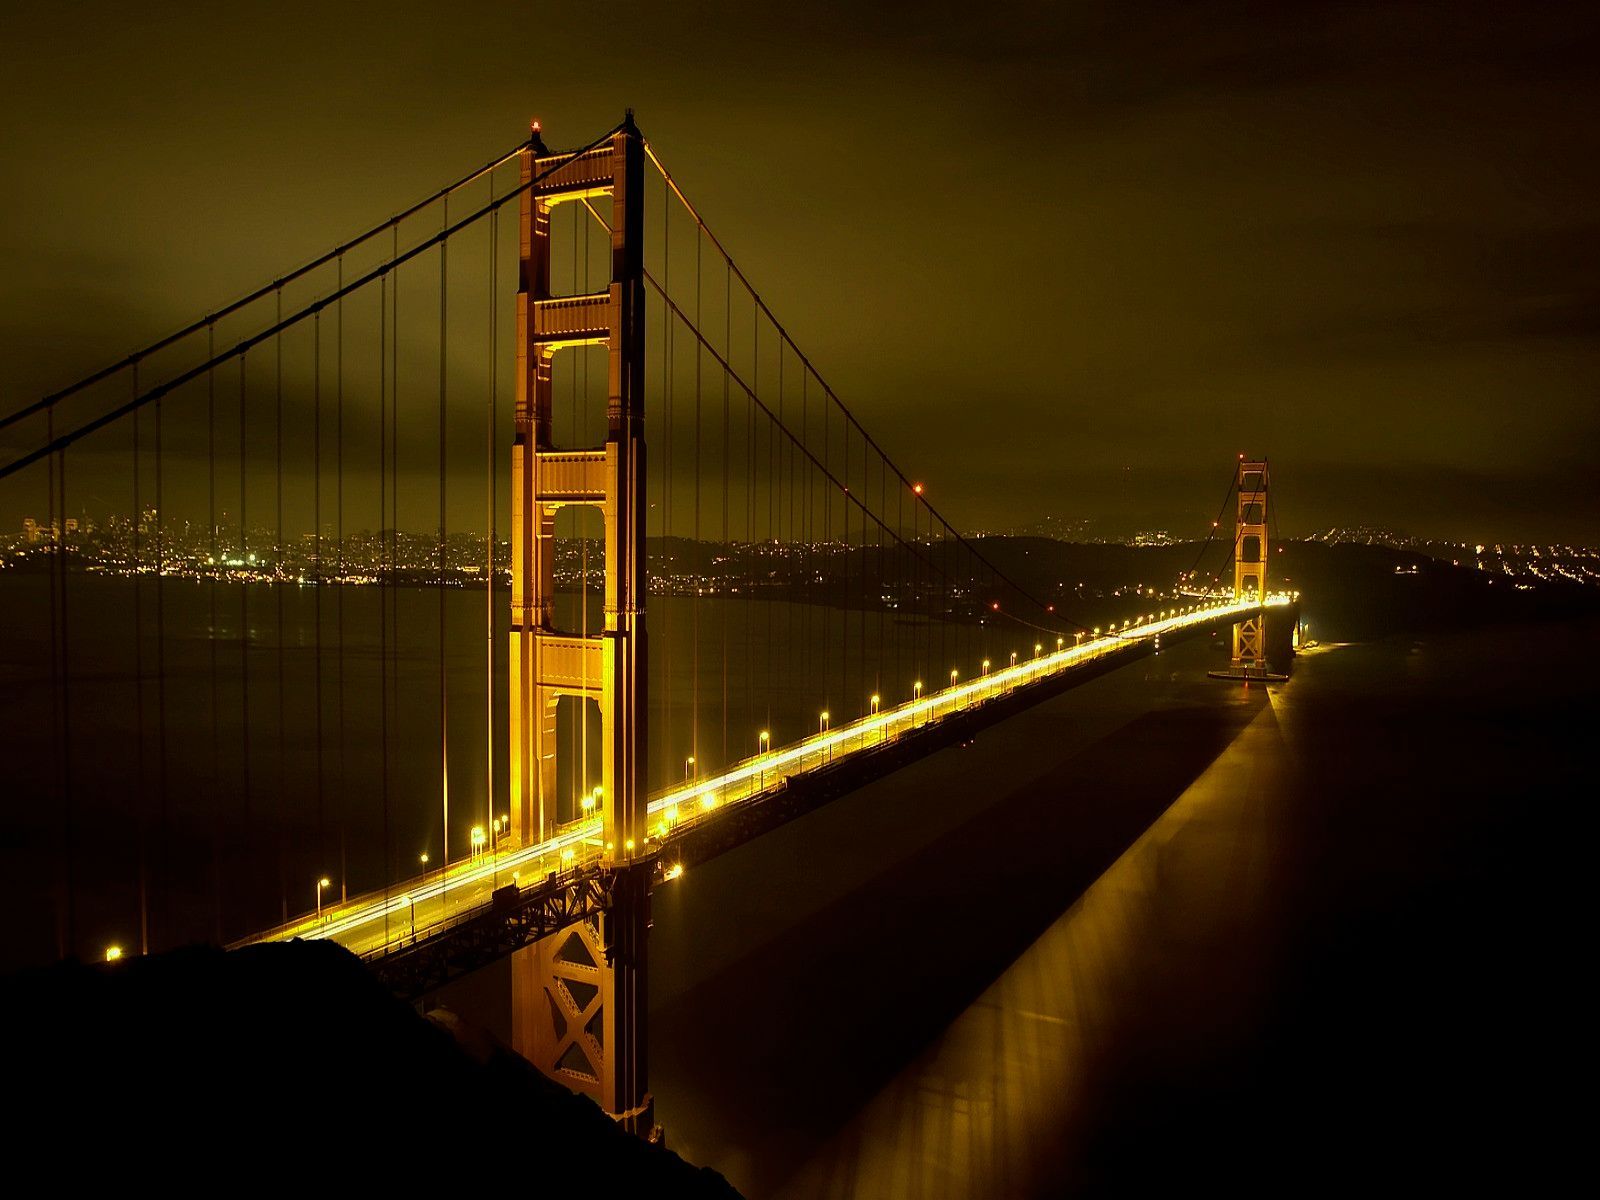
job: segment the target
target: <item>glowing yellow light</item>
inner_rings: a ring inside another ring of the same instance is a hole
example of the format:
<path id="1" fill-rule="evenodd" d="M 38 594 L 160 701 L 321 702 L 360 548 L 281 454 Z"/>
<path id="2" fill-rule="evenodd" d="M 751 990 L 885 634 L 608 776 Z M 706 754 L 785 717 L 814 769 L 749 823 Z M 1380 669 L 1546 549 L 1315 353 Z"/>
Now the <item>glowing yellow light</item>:
<path id="1" fill-rule="evenodd" d="M 675 880 L 684 874 L 684 865 L 680 862 L 674 864 L 665 871 L 663 877 L 665 881 Z"/>
<path id="2" fill-rule="evenodd" d="M 123 956 L 123 952 L 120 946 L 113 945 L 106 948 L 105 953 L 105 961 L 110 962 L 118 960 Z"/>
<path id="3" fill-rule="evenodd" d="M 331 883 L 330 878 L 324 877 L 319 880 L 319 887 L 322 888 L 330 887 Z"/>
<path id="4" fill-rule="evenodd" d="M 625 841 L 625 850 L 631 854 L 635 847 L 634 840 L 630 838 Z"/>

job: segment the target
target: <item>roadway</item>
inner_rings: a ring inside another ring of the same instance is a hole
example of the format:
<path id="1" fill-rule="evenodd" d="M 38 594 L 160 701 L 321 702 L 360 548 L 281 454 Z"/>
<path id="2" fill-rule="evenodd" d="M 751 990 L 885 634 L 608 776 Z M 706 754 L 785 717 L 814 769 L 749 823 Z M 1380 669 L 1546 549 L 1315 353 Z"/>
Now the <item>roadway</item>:
<path id="1" fill-rule="evenodd" d="M 669 860 L 674 836 L 716 818 L 733 807 L 749 804 L 785 780 L 887 743 L 902 734 L 970 710 L 1027 685 L 1195 627 L 1235 620 L 1256 608 L 1253 603 L 1229 603 L 1197 606 L 1128 625 L 1070 646 L 1061 638 L 1053 651 L 1040 644 L 1034 656 L 993 668 L 965 681 L 954 675 L 941 688 L 919 692 L 912 700 L 736 762 L 725 772 L 658 792 L 649 800 L 650 836 L 644 849 L 645 856 L 664 851 Z M 539 844 L 515 848 L 490 848 L 441 869 L 378 892 L 361 895 L 239 943 L 328 937 L 364 957 L 379 956 L 472 915 L 488 904 L 495 889 L 509 883 L 531 882 L 596 862 L 603 854 L 601 817 L 591 817 L 570 824 Z M 1272 596 L 1267 606 L 1290 604 L 1289 596 Z M 681 869 L 668 862 L 664 869 L 668 879 Z"/>

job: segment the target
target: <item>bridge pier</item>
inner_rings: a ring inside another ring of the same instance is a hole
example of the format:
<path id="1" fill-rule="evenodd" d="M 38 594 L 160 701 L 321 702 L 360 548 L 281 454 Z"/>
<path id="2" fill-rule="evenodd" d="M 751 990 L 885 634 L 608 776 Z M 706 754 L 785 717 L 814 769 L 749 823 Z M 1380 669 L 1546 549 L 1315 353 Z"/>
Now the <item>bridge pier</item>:
<path id="1" fill-rule="evenodd" d="M 554 1078 L 591 1097 L 629 1131 L 648 1138 L 660 1137 L 654 1125 L 653 1099 L 647 1089 L 647 983 L 649 912 L 653 862 L 622 868 L 613 885 L 612 905 L 599 916 L 580 921 L 511 955 L 511 1027 L 513 1048 Z"/>

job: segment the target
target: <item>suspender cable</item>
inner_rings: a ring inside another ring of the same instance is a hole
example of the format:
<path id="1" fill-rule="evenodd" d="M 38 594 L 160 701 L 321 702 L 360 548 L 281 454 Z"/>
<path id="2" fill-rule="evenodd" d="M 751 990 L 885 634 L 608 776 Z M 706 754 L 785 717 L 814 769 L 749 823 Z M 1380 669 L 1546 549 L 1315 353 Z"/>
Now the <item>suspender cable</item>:
<path id="1" fill-rule="evenodd" d="M 672 550 L 671 487 L 673 418 L 672 403 L 674 386 L 673 371 L 673 322 L 669 314 L 662 322 L 663 445 L 661 479 L 661 547 L 663 569 L 669 564 Z M 663 689 L 663 727 L 661 740 L 663 755 L 663 779 L 674 779 L 675 760 L 680 752 L 680 744 L 673 736 L 673 701 L 672 636 L 670 624 L 664 630 L 661 642 Z M 663 280 L 670 285 L 670 266 L 671 194 L 663 188 Z"/>
<path id="2" fill-rule="evenodd" d="M 378 600 L 380 612 L 379 697 L 380 730 L 379 767 L 384 852 L 383 881 L 385 896 L 385 943 L 388 939 L 387 901 L 396 866 L 392 837 L 388 753 L 389 731 L 388 682 L 389 668 L 389 595 L 392 583 L 392 549 L 385 530 L 388 513 L 389 429 L 389 319 L 388 280 L 386 275 L 380 282 L 379 347 L 379 509 L 378 517 L 379 559 L 382 566 Z"/>
<path id="3" fill-rule="evenodd" d="M 287 817 L 285 801 L 288 791 L 285 727 L 286 717 L 285 699 L 283 585 L 284 580 L 283 513 L 283 360 L 282 337 L 281 333 L 274 338 L 275 356 L 275 542 L 272 581 L 276 618 L 276 678 L 278 767 L 276 797 L 278 861 L 281 919 L 285 923 L 288 918 L 287 842 Z M 281 322 L 282 291 L 277 294 L 278 318 Z"/>
<path id="4" fill-rule="evenodd" d="M 313 319 L 313 552 L 312 576 L 314 629 L 314 664 L 313 708 L 314 712 L 316 844 L 318 859 L 314 866 L 320 873 L 327 853 L 325 818 L 323 678 L 323 623 L 322 619 L 323 575 L 321 502 L 321 370 L 322 364 L 321 313 Z"/>
<path id="5" fill-rule="evenodd" d="M 169 878 L 170 851 L 168 813 L 168 772 L 166 707 L 164 573 L 165 575 L 163 417 L 162 404 L 158 401 L 155 406 L 155 467 L 156 621 L 157 741 L 158 767 L 157 771 L 159 847 L 156 869 L 158 883 Z"/>
<path id="6" fill-rule="evenodd" d="M 733 274 L 771 322 L 781 338 L 787 341 L 804 364 L 815 372 L 810 362 L 756 291 L 751 283 L 698 213 L 647 140 L 645 144 L 645 152 L 673 194 L 696 223 L 705 240 L 709 240 L 714 250 L 728 262 Z M 839 408 L 846 422 L 854 426 L 868 444 L 881 453 L 882 449 L 846 406 L 817 374 L 826 398 Z M 925 497 L 919 497 L 919 502 L 928 508 L 931 520 L 937 520 L 948 537 L 966 543 L 966 539 L 954 530 Z M 1018 595 L 1044 612 L 1048 607 L 1008 577 L 1004 577 L 1006 582 Z M 978 551 L 967 543 L 970 548 L 998 578 L 1003 574 Z M 895 467 L 896 475 L 906 487 L 912 482 Z"/>
<path id="7" fill-rule="evenodd" d="M 46 474 L 47 527 L 49 531 L 51 556 L 48 566 L 49 607 L 50 733 L 50 753 L 53 794 L 60 797 L 64 792 L 64 775 L 66 751 L 62 736 L 60 707 L 63 669 L 60 653 L 60 628 L 59 561 L 64 550 L 65 516 L 58 512 L 56 478 L 58 467 L 56 455 L 47 459 Z M 66 914 L 68 889 L 64 859 L 56 864 L 59 874 L 54 899 L 58 959 L 65 961 L 73 952 Z M 54 413 L 52 409 L 46 416 L 47 433 L 53 433 Z"/>
<path id="8" fill-rule="evenodd" d="M 700 713 L 699 698 L 699 642 L 702 546 L 701 513 L 702 378 L 703 346 L 699 335 L 702 291 L 701 256 L 703 237 L 696 236 L 695 314 L 694 328 L 697 336 L 695 366 L 694 439 L 693 563 L 694 595 L 692 603 L 692 663 L 691 752 L 697 763 L 702 760 L 699 742 Z"/>
<path id="9" fill-rule="evenodd" d="M 61 718 L 63 761 L 63 785 L 62 796 L 66 892 L 65 905 L 67 946 L 76 946 L 76 878 L 74 790 L 72 768 L 72 711 L 71 628 L 68 572 L 71 543 L 68 537 L 67 463 L 66 452 L 62 451 L 58 457 L 57 479 L 60 492 L 59 510 L 62 518 L 62 540 L 57 553 L 60 564 L 61 643 L 62 671 Z"/>
<path id="10" fill-rule="evenodd" d="M 729 523 L 729 511 L 730 397 L 728 376 L 724 371 L 723 382 L 723 434 L 721 460 L 722 470 L 722 518 L 721 537 L 723 562 L 721 595 L 718 605 L 721 610 L 722 643 L 721 652 L 722 680 L 722 743 L 720 765 L 729 762 L 728 745 L 728 622 L 730 605 L 728 581 L 731 553 Z M 725 272 L 725 348 L 730 358 L 732 350 L 731 273 Z"/>
<path id="11" fill-rule="evenodd" d="M 241 687 L 241 769 L 242 823 L 241 837 L 244 845 L 252 845 L 251 830 L 253 812 L 252 807 L 250 692 L 248 599 L 251 584 L 248 578 L 239 588 L 239 644 Z M 247 354 L 241 354 L 238 359 L 239 493 L 240 558 L 248 563 L 247 399 Z"/>
<path id="12" fill-rule="evenodd" d="M 401 266 L 427 252 L 445 239 L 500 210 L 565 165 L 565 159 L 441 231 L 417 243 L 402 254 L 398 249 L 398 234 L 396 228 L 390 258 L 329 295 L 320 298 L 286 318 L 280 317 L 272 326 L 240 340 L 234 346 L 113 409 L 83 423 L 67 433 L 56 435 L 52 431 L 46 443 L 0 466 L 0 480 L 7 477 L 168 394 L 226 360 L 240 356 L 341 299 L 388 275 L 397 273 Z M 587 146 L 571 154 L 578 158 L 611 138 L 620 125 Z"/>
<path id="13" fill-rule="evenodd" d="M 348 877 L 346 811 L 346 791 L 348 786 L 344 652 L 345 648 L 345 593 L 347 588 L 343 482 L 344 396 L 343 350 L 344 344 L 344 300 L 342 295 L 337 303 L 336 384 L 336 492 L 338 560 L 337 565 L 338 586 L 336 597 L 337 647 L 337 696 L 339 755 L 339 785 L 336 791 L 336 821 L 338 828 L 340 889 L 341 904 L 348 900 Z M 343 288 L 343 255 L 338 260 L 338 284 Z"/>
<path id="14" fill-rule="evenodd" d="M 220 567 L 218 552 L 216 502 L 216 457 L 215 370 L 207 373 L 207 459 L 208 475 L 207 498 L 207 532 L 209 561 L 207 588 L 209 627 L 207 640 L 209 659 L 209 706 L 211 718 L 211 784 L 209 800 L 212 818 L 212 837 L 213 937 L 220 944 L 223 940 L 222 860 L 223 836 L 220 796 L 221 789 L 220 724 L 218 697 L 218 628 L 217 579 Z M 214 327 L 207 327 L 208 358 L 214 356 Z"/>
<path id="15" fill-rule="evenodd" d="M 136 812 L 135 824 L 140 954 L 149 955 L 148 902 L 148 879 L 146 815 L 148 800 L 148 782 L 146 774 L 145 746 L 142 594 L 143 590 L 141 537 L 143 521 L 140 505 L 140 421 L 136 411 L 133 422 L 133 455 L 132 524 L 135 682 L 135 715 L 136 741 L 135 764 L 137 786 L 135 790 Z M 135 363 L 131 371 L 132 391 L 137 396 L 139 367 Z"/>
<path id="16" fill-rule="evenodd" d="M 486 412 L 486 503 L 487 529 L 485 561 L 485 789 L 486 827 L 491 827 L 495 808 L 495 716 L 494 695 L 496 626 L 495 621 L 495 574 L 497 429 L 496 424 L 498 381 L 498 237 L 499 217 L 497 213 L 488 221 L 488 263 L 489 385 Z M 494 177 L 491 173 L 488 180 L 489 198 L 494 196 Z"/>
<path id="17" fill-rule="evenodd" d="M 439 374 L 438 407 L 438 511 L 435 591 L 437 596 L 438 624 L 438 687 L 439 691 L 441 811 L 442 825 L 447 834 L 449 825 L 448 693 L 446 655 L 446 594 L 445 590 L 447 525 L 446 503 L 447 435 L 446 405 L 447 401 L 447 341 L 448 239 L 439 243 Z M 448 228 L 448 197 L 443 201 L 443 225 Z"/>
<path id="18" fill-rule="evenodd" d="M 285 275 L 212 312 L 179 330 L 78 381 L 0 419 L 0 430 L 40 411 L 49 409 L 61 401 L 125 369 L 135 368 L 146 358 L 281 290 L 285 286 L 324 266 L 341 259 L 344 254 L 379 236 L 384 231 L 398 228 L 400 222 L 512 160 L 530 145 L 524 141 L 453 183 Z"/>
<path id="19" fill-rule="evenodd" d="M 757 548 L 753 534 L 753 493 L 754 473 L 753 450 L 753 414 L 746 412 L 744 445 L 747 477 L 745 539 L 752 572 L 761 560 L 756 556 Z M 747 728 L 754 724 L 753 661 L 750 614 L 742 607 L 743 617 L 746 709 L 744 722 Z M 753 310 L 752 331 L 752 360 L 753 370 L 759 365 L 759 314 Z M 782 404 L 782 361 L 780 356 L 778 371 L 780 412 Z M 763 599 L 770 605 L 772 590 L 770 584 L 762 589 Z M 792 639 L 785 647 L 792 653 Z M 792 612 L 792 602 L 785 607 Z"/>

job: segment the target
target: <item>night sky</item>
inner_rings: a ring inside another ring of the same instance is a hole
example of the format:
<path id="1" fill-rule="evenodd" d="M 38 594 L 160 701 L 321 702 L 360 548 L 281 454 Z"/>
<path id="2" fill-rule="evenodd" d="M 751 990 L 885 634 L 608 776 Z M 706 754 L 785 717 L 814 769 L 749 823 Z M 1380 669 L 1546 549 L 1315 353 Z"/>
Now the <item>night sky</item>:
<path id="1" fill-rule="evenodd" d="M 8 412 L 327 248 L 516 142 L 536 115 L 553 145 L 580 145 L 617 121 L 626 105 L 802 346 L 895 458 L 926 480 L 951 518 L 967 528 L 1021 524 L 1048 515 L 1199 530 L 1210 518 L 1236 451 L 1271 456 L 1285 533 L 1356 522 L 1463 539 L 1600 542 L 1600 410 L 1594 392 L 1600 358 L 1599 17 L 1562 6 L 1263 3 L 952 5 L 681 3 L 668 6 L 397 3 L 379 5 L 13 5 L 0 36 L 0 169 L 7 213 L 0 235 L 0 408 Z"/>

